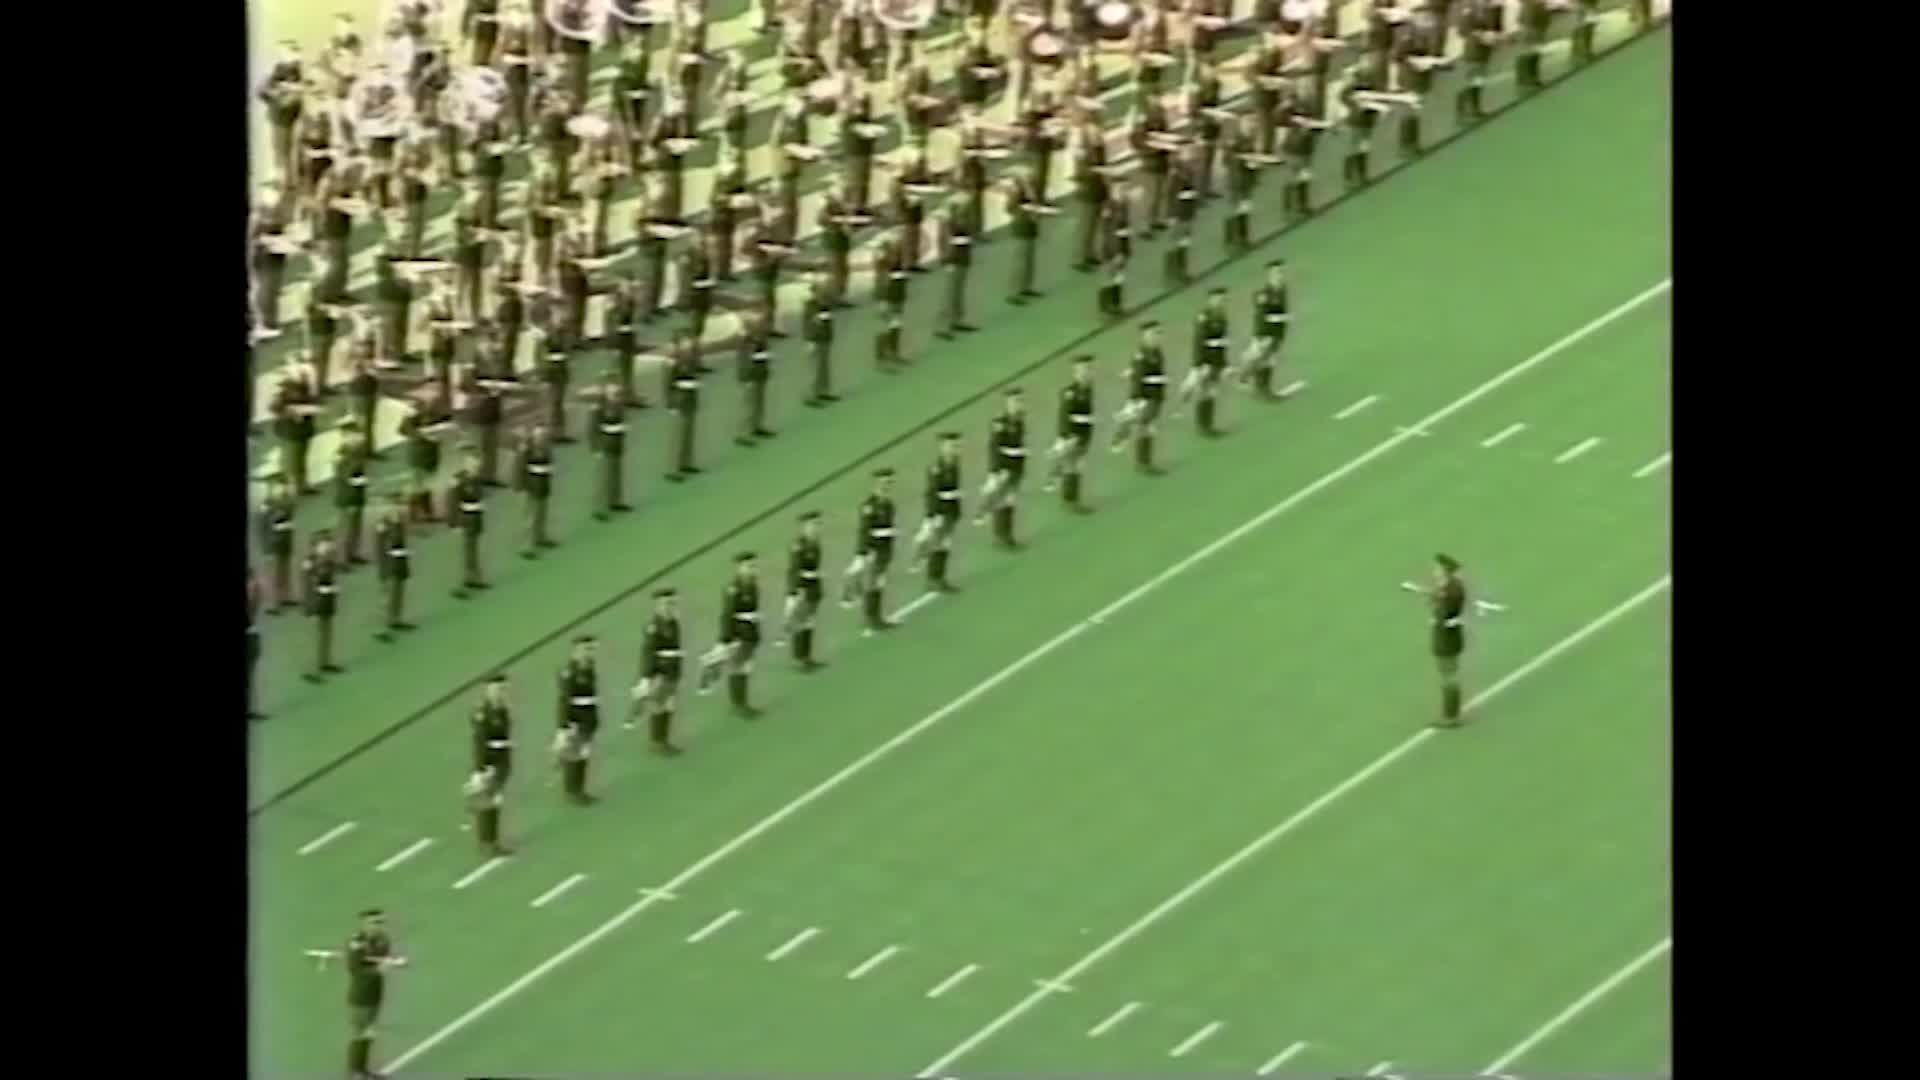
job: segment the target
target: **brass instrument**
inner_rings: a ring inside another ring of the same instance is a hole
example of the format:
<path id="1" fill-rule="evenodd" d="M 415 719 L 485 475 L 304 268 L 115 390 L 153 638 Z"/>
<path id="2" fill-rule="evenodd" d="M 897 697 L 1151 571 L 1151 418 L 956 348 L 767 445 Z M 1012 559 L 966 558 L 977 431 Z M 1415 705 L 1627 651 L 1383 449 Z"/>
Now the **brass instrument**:
<path id="1" fill-rule="evenodd" d="M 868 0 L 873 17 L 887 29 L 899 32 L 910 32 L 923 29 L 931 23 L 938 10 L 938 0 Z"/>
<path id="2" fill-rule="evenodd" d="M 612 0 L 543 0 L 543 15 L 554 32 L 564 37 L 596 45 L 604 40 L 613 11 Z"/>

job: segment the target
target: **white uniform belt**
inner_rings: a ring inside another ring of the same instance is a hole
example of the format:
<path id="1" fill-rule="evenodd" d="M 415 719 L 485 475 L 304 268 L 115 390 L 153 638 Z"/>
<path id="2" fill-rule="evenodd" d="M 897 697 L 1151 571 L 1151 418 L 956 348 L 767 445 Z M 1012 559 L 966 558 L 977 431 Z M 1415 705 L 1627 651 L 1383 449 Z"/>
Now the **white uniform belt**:
<path id="1" fill-rule="evenodd" d="M 870 535 L 876 537 L 892 537 L 896 531 L 890 527 L 878 527 L 869 530 Z"/>
<path id="2" fill-rule="evenodd" d="M 591 695 L 578 695 L 570 697 L 570 704 L 577 706 L 585 706 L 597 704 L 597 696 Z"/>
<path id="3" fill-rule="evenodd" d="M 479 502 L 461 502 L 461 510 L 468 512 L 478 512 L 482 510 L 483 504 Z"/>

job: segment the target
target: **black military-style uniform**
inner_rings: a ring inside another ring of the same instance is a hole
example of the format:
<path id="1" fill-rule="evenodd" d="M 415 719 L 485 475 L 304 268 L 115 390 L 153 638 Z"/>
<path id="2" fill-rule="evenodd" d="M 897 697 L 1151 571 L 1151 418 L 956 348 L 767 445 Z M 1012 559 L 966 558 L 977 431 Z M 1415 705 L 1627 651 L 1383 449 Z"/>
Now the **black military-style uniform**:
<path id="1" fill-rule="evenodd" d="M 895 548 L 895 503 L 890 497 L 871 493 L 862 503 L 859 515 L 859 536 L 856 548 L 864 563 L 863 602 L 869 629 L 883 629 L 888 625 L 883 613 L 885 576 L 891 565 Z"/>
<path id="2" fill-rule="evenodd" d="M 983 239 L 985 231 L 985 193 L 989 184 L 986 152 L 989 148 L 984 131 L 975 128 L 961 135 L 962 144 L 958 170 L 959 187 L 968 235 Z"/>
<path id="3" fill-rule="evenodd" d="M 904 362 L 902 343 L 905 307 L 907 303 L 909 272 L 897 243 L 889 243 L 875 267 L 875 293 L 887 310 L 875 340 L 875 362 L 881 369 L 890 369 Z"/>
<path id="4" fill-rule="evenodd" d="M 854 107 L 845 114 L 842 126 L 842 148 L 848 162 L 849 198 L 854 212 L 865 213 L 869 207 L 872 165 L 877 139 L 856 129 L 872 123 L 871 104 L 866 95 L 861 95 Z"/>
<path id="5" fill-rule="evenodd" d="M 262 549 L 270 556 L 273 566 L 274 603 L 270 611 L 277 613 L 293 605 L 292 560 L 294 541 L 294 500 L 290 492 L 280 495 L 268 495 L 261 509 L 259 519 Z"/>
<path id="6" fill-rule="evenodd" d="M 1135 447 L 1136 464 L 1143 470 L 1154 470 L 1153 449 L 1156 426 L 1165 398 L 1167 370 L 1164 354 L 1160 347 L 1140 347 L 1129 365 L 1130 398 L 1138 407 Z"/>
<path id="7" fill-rule="evenodd" d="M 1251 158 L 1258 153 L 1253 133 L 1245 128 L 1237 131 L 1227 145 L 1225 154 L 1230 206 L 1223 228 L 1225 246 L 1229 252 L 1238 254 L 1251 248 L 1250 226 L 1251 204 L 1260 174 L 1260 166 Z"/>
<path id="8" fill-rule="evenodd" d="M 475 772 L 491 768 L 496 788 L 504 788 L 512 771 L 512 719 L 510 706 L 503 702 L 498 703 L 483 700 L 471 716 L 471 743 L 473 768 Z"/>
<path id="9" fill-rule="evenodd" d="M 594 404 L 590 417 L 594 449 L 600 458 L 601 491 L 599 516 L 630 509 L 624 499 L 623 470 L 626 429 L 625 408 L 619 399 L 604 396 Z"/>
<path id="10" fill-rule="evenodd" d="M 1068 383 L 1060 392 L 1056 431 L 1059 442 L 1055 450 L 1055 475 L 1062 479 L 1063 501 L 1071 508 L 1081 507 L 1081 472 L 1086 453 L 1093 437 L 1095 401 L 1093 382 L 1075 380 Z"/>
<path id="11" fill-rule="evenodd" d="M 787 602 L 785 632 L 796 662 L 807 668 L 815 666 L 812 650 L 814 622 L 823 598 L 822 545 L 818 537 L 796 536 L 790 546 L 786 582 Z"/>
<path id="12" fill-rule="evenodd" d="M 360 555 L 367 490 L 369 479 L 364 446 L 345 440 L 336 454 L 334 480 L 336 506 L 339 512 L 339 528 L 343 554 L 349 565 L 359 565 L 368 561 Z"/>
<path id="13" fill-rule="evenodd" d="M 831 390 L 831 354 L 834 332 L 834 317 L 830 293 L 815 288 L 808 294 L 803 311 L 803 333 L 810 346 L 814 362 L 814 375 L 812 391 L 806 401 L 808 405 L 819 406 L 838 400 Z"/>
<path id="14" fill-rule="evenodd" d="M 972 249 L 978 234 L 971 220 L 970 210 L 962 203 L 954 202 L 948 205 L 942 219 L 945 253 L 949 269 L 945 313 L 945 326 L 940 332 L 941 336 L 950 338 L 957 333 L 973 329 L 965 320 L 965 309 L 967 277 L 972 264 Z"/>
<path id="15" fill-rule="evenodd" d="M 368 457 L 377 459 L 381 456 L 372 449 L 379 391 L 379 380 L 370 368 L 362 367 L 348 380 L 348 394 L 352 404 L 352 415 L 360 430 L 368 441 Z"/>
<path id="16" fill-rule="evenodd" d="M 670 754 L 679 752 L 671 740 L 672 723 L 683 666 L 683 651 L 681 627 L 678 617 L 655 612 L 644 629 L 639 666 L 641 682 L 636 689 L 627 726 L 632 727 L 634 718 L 645 712 L 648 719 L 650 739 L 657 753 Z"/>
<path id="17" fill-rule="evenodd" d="M 704 243 L 695 240 L 683 255 L 682 266 L 683 293 L 682 306 L 689 318 L 689 328 L 695 343 L 703 339 L 707 322 L 712 312 L 716 282 L 713 265 Z"/>
<path id="18" fill-rule="evenodd" d="M 1013 230 L 1019 246 L 1010 300 L 1019 303 L 1040 294 L 1034 288 L 1037 251 L 1040 230 L 1039 213 L 1035 208 L 1038 200 L 1034 185 L 1023 179 L 1014 179 L 1007 202 Z"/>
<path id="19" fill-rule="evenodd" d="M 752 659 L 761 637 L 759 622 L 760 610 L 759 586 L 757 580 L 734 577 L 723 591 L 718 641 L 729 648 L 727 676 L 730 702 L 737 711 L 750 714 L 754 711 L 749 701 L 748 682 Z"/>
<path id="20" fill-rule="evenodd" d="M 501 430 L 505 411 L 502 392 L 499 387 L 477 380 L 468 386 L 467 421 L 473 430 L 478 449 L 478 467 L 480 480 L 488 486 L 499 486 L 498 469 Z"/>
<path id="21" fill-rule="evenodd" d="M 627 410 L 641 408 L 634 382 L 634 370 L 638 347 L 635 323 L 638 316 L 638 304 L 634 288 L 623 282 L 613 293 L 606 314 L 607 342 L 610 347 L 612 371 L 621 391 L 620 399 Z"/>
<path id="22" fill-rule="evenodd" d="M 922 529 L 926 530 L 919 546 L 924 546 L 928 578 L 933 586 L 944 591 L 951 589 L 947 574 L 953 536 L 962 515 L 961 464 L 957 456 L 952 460 L 937 456 L 927 467 L 924 513 L 926 522 Z"/>
<path id="23" fill-rule="evenodd" d="M 281 465 L 295 496 L 310 494 L 307 465 L 311 443 L 315 435 L 316 423 L 314 416 L 303 412 L 303 408 L 315 404 L 313 390 L 303 378 L 287 378 L 279 384 L 273 404 L 274 428 L 281 445 Z"/>
<path id="24" fill-rule="evenodd" d="M 323 675 L 340 671 L 332 659 L 332 641 L 333 625 L 337 612 L 337 568 L 332 557 L 322 558 L 310 553 L 303 561 L 304 594 L 307 614 L 316 620 L 316 656 L 313 670 L 307 675 L 308 681 L 315 681 Z"/>
<path id="25" fill-rule="evenodd" d="M 439 471 L 441 460 L 441 447 L 434 431 L 438 420 L 417 410 L 403 418 L 400 429 L 406 443 L 406 455 L 412 489 L 409 501 L 409 512 L 414 522 L 429 522 L 435 518 L 433 499 L 433 479 Z"/>
<path id="26" fill-rule="evenodd" d="M 1052 157 L 1059 144 L 1047 125 L 1054 119 L 1054 109 L 1036 102 L 1023 110 L 1020 122 L 1023 146 L 1029 157 L 1033 172 L 1032 201 L 1042 203 L 1049 202 Z"/>
<path id="27" fill-rule="evenodd" d="M 1107 276 L 1100 289 L 1098 299 L 1100 313 L 1109 318 L 1119 318 L 1124 312 L 1124 292 L 1126 268 L 1132 254 L 1132 226 L 1129 199 L 1116 198 L 1108 201 L 1104 208 L 1105 256 Z"/>
<path id="28" fill-rule="evenodd" d="M 1296 105 L 1289 108 L 1285 136 L 1281 146 L 1291 173 L 1283 197 L 1283 207 L 1286 212 L 1296 215 L 1306 215 L 1311 209 L 1311 168 L 1321 131 L 1320 121 L 1311 115 L 1304 106 Z"/>
<path id="29" fill-rule="evenodd" d="M 463 577 L 461 586 L 455 590 L 455 595 L 464 597 L 470 589 L 485 589 L 487 585 L 482 574 L 480 560 L 480 542 L 484 527 L 484 513 L 486 486 L 478 474 L 469 469 L 463 469 L 454 482 L 451 494 L 451 511 L 455 514 L 462 532 L 463 554 Z"/>
<path id="30" fill-rule="evenodd" d="M 1459 12 L 1458 23 L 1464 41 L 1463 58 L 1467 69 L 1455 102 L 1456 116 L 1461 123 L 1485 118 L 1484 91 L 1498 42 L 1505 31 L 1505 4 L 1499 0 L 1466 0 Z"/>
<path id="31" fill-rule="evenodd" d="M 842 306 L 846 301 L 850 271 L 851 235 L 850 227 L 844 219 L 853 213 L 846 200 L 836 193 L 827 195 L 821 210 L 819 224 L 828 256 L 827 297 L 834 307 Z"/>
<path id="32" fill-rule="evenodd" d="M 670 373 L 672 399 L 670 403 L 676 418 L 675 442 L 671 466 L 667 473 L 668 480 L 679 481 L 699 472 L 694 463 L 695 427 L 699 404 L 700 366 L 696 339 L 674 349 Z"/>
<path id="33" fill-rule="evenodd" d="M 538 441 L 528 438 L 520 447 L 516 464 L 516 485 L 527 495 L 529 515 L 528 545 L 523 554 L 529 557 L 537 555 L 539 549 L 554 546 L 548 532 L 549 511 L 555 467 L 555 456 L 550 442 Z"/>
<path id="34" fill-rule="evenodd" d="M 1197 212 L 1200 195 L 1193 165 L 1184 157 L 1174 161 L 1169 178 L 1170 182 L 1174 236 L 1164 255 L 1164 273 L 1168 286 L 1177 287 L 1186 284 L 1190 279 L 1188 258 L 1194 218 Z"/>
<path id="35" fill-rule="evenodd" d="M 410 575 L 410 554 L 408 525 L 404 515 L 395 514 L 382 519 L 376 530 L 375 542 L 378 546 L 379 576 L 386 588 L 386 634 L 412 628 L 404 619 L 405 587 Z"/>
<path id="36" fill-rule="evenodd" d="M 996 540 L 1003 547 L 1015 547 L 1014 524 L 1015 503 L 1019 486 L 1023 480 L 1027 454 L 1025 416 L 1002 413 L 992 420 L 988 440 L 988 466 L 990 475 L 996 478 L 992 487 L 993 495 L 982 508 L 982 513 L 991 512 Z"/>
<path id="37" fill-rule="evenodd" d="M 1215 418 L 1217 392 L 1229 361 L 1230 331 L 1229 319 L 1224 311 L 1204 309 L 1196 315 L 1194 326 L 1193 361 L 1198 376 L 1196 414 L 1197 423 L 1203 434 L 1216 434 Z"/>
<path id="38" fill-rule="evenodd" d="M 351 1033 L 349 1047 L 349 1075 L 355 1079 L 371 1076 L 370 1063 L 374 1027 L 384 1000 L 385 977 L 383 964 L 392 954 L 392 944 L 384 932 L 362 930 L 354 934 L 347 944 L 345 954 L 348 979 L 348 1002 Z"/>
<path id="39" fill-rule="evenodd" d="M 737 372 L 743 395 L 740 430 L 735 442 L 750 446 L 756 438 L 770 437 L 775 433 L 765 426 L 766 404 L 766 390 L 770 375 L 772 353 L 768 337 L 769 318 L 750 318 L 737 346 Z"/>
<path id="40" fill-rule="evenodd" d="M 594 661 L 570 658 L 562 668 L 558 680 L 559 700 L 560 758 L 564 794 L 573 802 L 584 803 L 593 801 L 586 791 L 587 770 L 592 744 L 599 728 L 598 679 Z"/>
<path id="41" fill-rule="evenodd" d="M 1101 222 L 1106 212 L 1106 205 L 1112 196 L 1112 186 L 1104 171 L 1107 165 L 1107 155 L 1104 134 L 1096 129 L 1091 137 L 1083 143 L 1076 162 L 1076 185 L 1083 208 L 1080 220 L 1079 260 L 1076 265 L 1081 271 L 1092 271 L 1100 264 L 1098 245 Z"/>
<path id="42" fill-rule="evenodd" d="M 1341 95 L 1347 111 L 1347 121 L 1352 131 L 1352 141 L 1343 163 L 1343 177 L 1349 186 L 1364 184 L 1369 181 L 1371 146 L 1371 136 L 1377 125 L 1379 115 L 1374 109 L 1366 107 L 1358 98 L 1359 94 L 1377 91 L 1381 88 L 1373 72 L 1362 64 L 1354 70 L 1353 77 Z"/>
<path id="43" fill-rule="evenodd" d="M 923 160 L 916 159 L 894 177 L 890 187 L 891 215 L 896 226 L 902 264 L 908 272 L 922 273 L 921 239 L 926 217 L 925 198 L 910 188 L 934 184 L 933 178 Z"/>
<path id="44" fill-rule="evenodd" d="M 570 364 L 571 358 L 566 350 L 559 348 L 548 348 L 542 362 L 542 377 L 546 386 L 547 426 L 557 444 L 568 444 L 576 441 L 567 434 L 566 423 L 567 416 L 566 399 L 571 380 Z"/>
<path id="45" fill-rule="evenodd" d="M 1522 49 L 1516 60 L 1516 84 L 1521 91 L 1529 92 L 1541 89 L 1543 53 L 1549 37 L 1555 13 L 1545 0 L 1521 0 L 1518 18 Z"/>
<path id="46" fill-rule="evenodd" d="M 669 239 L 655 229 L 669 223 L 655 214 L 647 199 L 643 199 L 636 217 L 636 232 L 638 236 L 642 259 L 646 267 L 643 278 L 644 283 L 635 316 L 642 322 L 653 322 L 660 311 L 668 261 Z"/>
<path id="47" fill-rule="evenodd" d="M 1222 83 L 1218 74 L 1211 73 L 1199 76 L 1193 87 L 1194 102 L 1192 119 L 1197 129 L 1200 151 L 1194 170 L 1196 186 L 1201 199 L 1208 200 L 1214 198 L 1213 181 L 1214 166 L 1224 132 L 1222 122 L 1210 112 L 1219 107 L 1222 99 Z"/>
<path id="48" fill-rule="evenodd" d="M 1290 321 L 1289 304 L 1287 288 L 1284 284 L 1279 286 L 1264 285 L 1254 293 L 1253 304 L 1255 343 L 1256 350 L 1250 371 L 1256 388 L 1263 396 L 1273 396 L 1272 379 L 1277 358 L 1285 340 Z"/>

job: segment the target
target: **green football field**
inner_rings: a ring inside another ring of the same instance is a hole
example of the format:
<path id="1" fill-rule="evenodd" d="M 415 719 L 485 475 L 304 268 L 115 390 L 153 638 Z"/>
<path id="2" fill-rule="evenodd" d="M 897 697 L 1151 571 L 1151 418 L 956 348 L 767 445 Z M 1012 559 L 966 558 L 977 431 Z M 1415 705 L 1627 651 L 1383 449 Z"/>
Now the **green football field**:
<path id="1" fill-rule="evenodd" d="M 253 1056 L 259 1076 L 330 1074 L 344 1056 L 344 980 L 302 954 L 342 943 L 360 907 L 384 906 L 413 965 L 392 978 L 378 1058 L 406 1074 L 1186 1072 L 1190 1073 L 1650 1073 L 1668 1061 L 1669 48 L 1661 31 L 1149 310 L 1169 325 L 1183 371 L 1187 324 L 1208 285 L 1230 288 L 1239 331 L 1264 258 L 1283 254 L 1295 270 L 1294 399 L 1274 406 L 1230 396 L 1224 439 L 1193 438 L 1190 418 L 1168 425 L 1163 477 L 1136 476 L 1124 455 L 1099 454 L 1089 483 L 1095 514 L 1065 515 L 1029 475 L 1018 554 L 998 554 L 971 528 L 953 563 L 960 594 L 926 603 L 903 568 L 889 598 L 906 625 L 875 639 L 835 608 L 821 636 L 826 670 L 801 678 L 770 645 L 754 679 L 763 718 L 736 721 L 720 699 L 689 698 L 681 720 L 687 756 L 662 762 L 614 722 L 603 732 L 593 809 L 566 807 L 543 768 L 556 668 L 573 625 L 603 637 L 603 694 L 631 683 L 646 600 L 628 588 L 691 549 L 672 572 L 702 646 L 732 550 L 781 551 L 799 508 L 828 512 L 831 566 L 842 564 L 868 460 L 900 469 L 911 528 L 936 416 L 969 436 L 969 469 L 995 402 L 986 391 L 1087 327 L 1090 284 L 1069 280 L 1016 318 L 986 289 L 980 340 L 870 389 L 763 450 L 538 564 L 514 564 L 487 598 L 448 611 L 395 651 L 357 650 L 336 686 L 279 691 L 255 742 Z M 483 862 L 461 825 L 470 683 L 511 656 L 522 744 L 507 812 L 513 858 Z M 1420 603 L 1397 588 L 1441 549 L 1462 559 L 1477 592 L 1508 609 L 1475 625 L 1467 665 L 1473 722 L 1456 732 L 1424 728 L 1439 706 Z M 1139 318 L 1091 337 L 1108 413 Z M 1046 435 L 1067 355 L 1021 379 Z M 301 779 L 385 731 L 393 733 L 309 783 Z"/>

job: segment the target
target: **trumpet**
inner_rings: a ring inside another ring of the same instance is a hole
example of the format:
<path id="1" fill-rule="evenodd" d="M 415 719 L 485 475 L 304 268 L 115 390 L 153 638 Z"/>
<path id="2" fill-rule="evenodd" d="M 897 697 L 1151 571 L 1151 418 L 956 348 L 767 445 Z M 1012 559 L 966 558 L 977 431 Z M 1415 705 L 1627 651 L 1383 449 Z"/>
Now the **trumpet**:
<path id="1" fill-rule="evenodd" d="M 613 10 L 612 0 L 545 0 L 543 13 L 549 26 L 561 36 L 592 44 L 599 44 L 605 36 Z"/>

